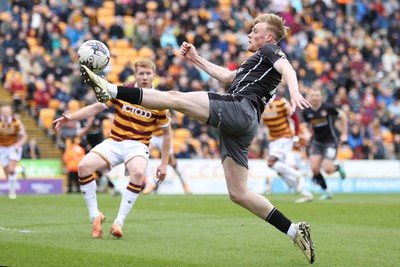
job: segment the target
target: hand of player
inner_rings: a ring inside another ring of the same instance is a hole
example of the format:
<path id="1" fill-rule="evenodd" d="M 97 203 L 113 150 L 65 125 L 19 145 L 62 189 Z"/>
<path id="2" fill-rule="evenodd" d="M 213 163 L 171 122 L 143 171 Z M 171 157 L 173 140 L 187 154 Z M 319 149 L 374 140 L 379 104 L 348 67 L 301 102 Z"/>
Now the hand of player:
<path id="1" fill-rule="evenodd" d="M 167 171 L 167 165 L 163 164 L 162 164 L 157 167 L 156 176 L 158 180 L 158 183 L 160 183 L 165 180 L 166 175 Z"/>
<path id="2" fill-rule="evenodd" d="M 70 116 L 68 115 L 63 114 L 61 117 L 53 121 L 53 125 L 55 122 L 55 130 L 58 131 L 60 130 L 62 126 L 66 125 L 70 120 Z"/>
<path id="3" fill-rule="evenodd" d="M 345 134 L 341 134 L 340 139 L 340 144 L 344 144 L 347 143 L 348 139 L 348 138 L 347 134 L 343 133 Z"/>
<path id="4" fill-rule="evenodd" d="M 180 48 L 180 54 L 187 59 L 191 61 L 193 61 L 197 55 L 197 53 L 196 49 L 193 45 L 186 42 L 183 42 Z"/>
<path id="5" fill-rule="evenodd" d="M 291 93 L 290 97 L 291 99 L 291 104 L 294 110 L 295 111 L 297 107 L 301 109 L 313 107 L 312 106 L 300 93 L 301 92 L 294 92 L 296 93 Z"/>

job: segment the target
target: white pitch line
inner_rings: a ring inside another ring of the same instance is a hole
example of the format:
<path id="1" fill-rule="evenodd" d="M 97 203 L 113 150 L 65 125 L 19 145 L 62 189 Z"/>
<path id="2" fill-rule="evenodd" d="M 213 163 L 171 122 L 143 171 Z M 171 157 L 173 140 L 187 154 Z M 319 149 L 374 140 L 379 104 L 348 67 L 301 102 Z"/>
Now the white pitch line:
<path id="1" fill-rule="evenodd" d="M 0 227 L 0 230 L 3 231 L 15 232 L 22 233 L 33 233 L 37 231 L 28 230 L 24 229 L 18 229 L 8 228 Z"/>

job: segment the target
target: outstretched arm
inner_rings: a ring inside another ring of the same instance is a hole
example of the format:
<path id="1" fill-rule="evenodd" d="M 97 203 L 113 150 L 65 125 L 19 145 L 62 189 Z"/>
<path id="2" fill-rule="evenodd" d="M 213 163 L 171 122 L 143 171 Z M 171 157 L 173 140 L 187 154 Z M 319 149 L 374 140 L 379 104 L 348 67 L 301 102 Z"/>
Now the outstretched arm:
<path id="1" fill-rule="evenodd" d="M 63 114 L 61 117 L 53 121 L 54 124 L 55 122 L 55 129 L 56 131 L 60 130 L 62 126 L 67 125 L 68 121 L 75 120 L 82 120 L 95 115 L 106 109 L 102 103 L 96 103 L 91 105 L 90 105 L 83 108 L 72 114 L 68 115 Z"/>
<path id="2" fill-rule="evenodd" d="M 339 109 L 339 113 L 338 116 L 341 121 L 342 126 L 341 128 L 341 132 L 340 141 L 342 144 L 347 142 L 348 140 L 348 119 L 346 114 L 343 110 Z"/>
<path id="3" fill-rule="evenodd" d="M 214 64 L 198 55 L 195 47 L 191 44 L 184 42 L 181 46 L 180 51 L 181 55 L 186 59 L 190 61 L 205 71 L 214 78 L 225 84 L 231 84 L 234 79 L 236 74 L 235 71 L 231 71 L 227 69 Z"/>
<path id="4" fill-rule="evenodd" d="M 288 86 L 290 94 L 290 101 L 294 110 L 298 107 L 298 108 L 302 109 L 311 107 L 312 105 L 301 95 L 299 91 L 297 78 L 296 73 L 293 68 L 289 62 L 286 58 L 282 58 L 276 62 L 274 66 L 276 70 L 282 74 Z"/>

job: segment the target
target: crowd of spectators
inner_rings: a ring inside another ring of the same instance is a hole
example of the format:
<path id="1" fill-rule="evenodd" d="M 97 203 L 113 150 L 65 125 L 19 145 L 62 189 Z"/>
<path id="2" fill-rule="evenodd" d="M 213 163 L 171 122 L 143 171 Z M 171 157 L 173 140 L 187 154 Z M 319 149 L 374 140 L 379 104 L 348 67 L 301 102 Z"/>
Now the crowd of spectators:
<path id="1" fill-rule="evenodd" d="M 338 4 L 333 0 L 296 1 L 282 0 L 188 0 L 170 1 L 118 0 L 114 1 L 94 0 L 62 0 L 8 1 L 0 0 L 0 48 L 1 76 L 5 88 L 13 94 L 17 112 L 28 106 L 32 115 L 40 121 L 39 110 L 49 107 L 52 100 L 57 100 L 56 114 L 61 114 L 71 108 L 71 101 L 77 101 L 82 105 L 93 102 L 95 98 L 91 90 L 82 82 L 76 57 L 76 51 L 80 44 L 89 39 L 96 39 L 108 44 L 113 58 L 103 74 L 112 81 L 122 83 L 132 80 L 132 62 L 143 56 L 151 57 L 157 65 L 156 87 L 161 90 L 178 90 L 183 92 L 201 90 L 226 90 L 225 86 L 180 57 L 178 51 L 180 43 L 187 41 L 193 43 L 203 57 L 219 65 L 235 70 L 247 56 L 247 35 L 251 28 L 254 17 L 263 12 L 272 12 L 284 17 L 290 29 L 290 35 L 279 43 L 297 72 L 301 91 L 305 95 L 310 87 L 321 87 L 327 100 L 345 111 L 349 118 L 349 141 L 340 148 L 351 153 L 341 153 L 344 158 L 363 159 L 391 159 L 400 158 L 400 48 L 400 3 L 395 0 L 355 0 L 348 4 Z M 178 157 L 218 158 L 218 136 L 216 130 L 173 112 L 173 129 L 185 128 L 190 130 L 191 135 L 175 148 Z M 250 152 L 252 158 L 263 158 L 268 143 L 264 129 L 260 127 L 260 133 L 255 140 Z M 118 51 L 120 41 L 125 41 L 133 52 L 128 59 Z M 288 96 L 283 85 L 278 91 L 279 95 Z M 79 131 L 78 126 L 74 126 L 71 131 Z"/>

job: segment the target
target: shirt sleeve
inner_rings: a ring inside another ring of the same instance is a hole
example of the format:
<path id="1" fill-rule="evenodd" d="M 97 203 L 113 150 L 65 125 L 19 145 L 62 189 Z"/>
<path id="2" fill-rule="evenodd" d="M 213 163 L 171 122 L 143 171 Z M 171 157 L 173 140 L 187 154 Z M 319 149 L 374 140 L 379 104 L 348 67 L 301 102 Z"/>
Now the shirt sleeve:
<path id="1" fill-rule="evenodd" d="M 279 60 L 283 58 L 286 58 L 286 56 L 283 52 L 279 46 L 272 44 L 266 44 L 261 47 L 261 55 L 263 56 L 264 60 L 268 61 L 273 65 Z"/>
<path id="2" fill-rule="evenodd" d="M 168 110 L 163 110 L 159 112 L 158 116 L 158 120 L 159 124 L 161 127 L 162 128 L 168 127 L 170 124 L 170 120 L 171 122 L 169 115 L 167 114 L 169 114 Z"/>
<path id="3" fill-rule="evenodd" d="M 336 117 L 336 115 L 337 117 L 339 113 L 339 109 L 336 106 L 329 104 L 327 107 L 328 113 L 331 115 Z"/>

